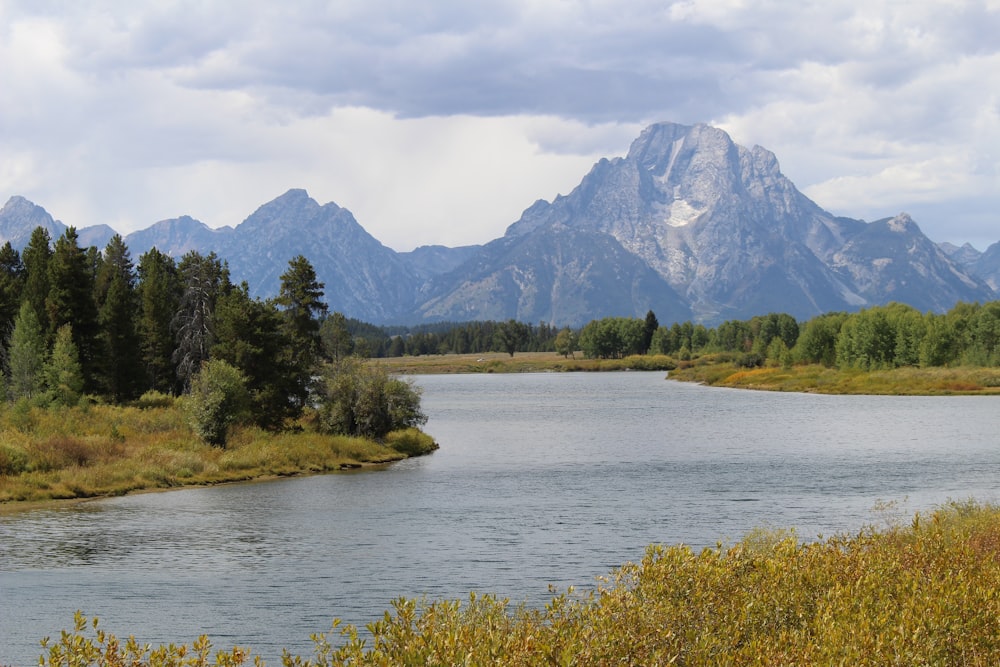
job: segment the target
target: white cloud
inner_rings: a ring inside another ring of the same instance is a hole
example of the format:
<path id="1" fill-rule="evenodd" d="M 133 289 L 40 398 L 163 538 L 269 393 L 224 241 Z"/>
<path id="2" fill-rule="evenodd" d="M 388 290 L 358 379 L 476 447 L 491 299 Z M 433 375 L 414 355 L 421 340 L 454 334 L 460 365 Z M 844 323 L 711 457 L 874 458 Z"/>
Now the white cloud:
<path id="1" fill-rule="evenodd" d="M 82 3 L 0 0 L 0 180 L 0 195 L 24 194 L 72 225 L 110 223 L 124 231 L 185 212 L 213 225 L 236 224 L 263 202 L 291 187 L 306 187 L 315 198 L 348 207 L 368 230 L 391 247 L 484 242 L 498 235 L 533 201 L 569 191 L 600 156 L 623 155 L 645 122 L 714 122 L 748 145 L 758 143 L 776 152 L 786 174 L 821 205 L 842 214 L 872 218 L 908 209 L 933 239 L 987 241 L 991 211 L 1000 210 L 1000 43 L 1000 6 L 973 0 L 901 3 L 891 0 L 785 3 L 771 0 L 595 1 L 584 3 L 530 0 L 416 3 L 394 0 L 276 3 L 263 0 L 138 3 L 110 0 Z"/>

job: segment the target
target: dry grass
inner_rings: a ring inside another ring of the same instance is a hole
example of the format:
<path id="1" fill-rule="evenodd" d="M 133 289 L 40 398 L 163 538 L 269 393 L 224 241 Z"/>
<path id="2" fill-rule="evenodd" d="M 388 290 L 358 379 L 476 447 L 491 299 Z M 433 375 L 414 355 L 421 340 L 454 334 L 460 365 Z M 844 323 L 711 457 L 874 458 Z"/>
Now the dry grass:
<path id="1" fill-rule="evenodd" d="M 668 370 L 675 367 L 675 362 L 669 357 L 662 355 L 633 356 L 622 359 L 585 359 L 580 352 L 574 357 L 566 358 L 554 352 L 518 352 L 512 357 L 505 353 L 427 355 L 374 359 L 370 362 L 383 365 L 393 374 L 434 374 L 489 373 L 554 372 L 640 370 Z"/>
<path id="2" fill-rule="evenodd" d="M 842 394 L 895 395 L 941 395 L 1000 394 L 1000 369 L 976 367 L 948 368 L 917 368 L 909 367 L 879 371 L 841 370 L 815 365 L 794 366 L 790 368 L 776 368 L 742 369 L 729 361 L 720 361 L 710 356 L 682 365 L 668 375 L 671 379 L 696 382 L 708 385 L 768 390 Z"/>
<path id="3" fill-rule="evenodd" d="M 24 403 L 0 408 L 0 507 L 40 501 L 122 495 L 133 491 L 219 483 L 275 476 L 321 473 L 389 462 L 434 450 L 437 446 L 428 439 L 405 450 L 358 438 L 322 435 L 305 429 L 293 432 L 273 433 L 250 427 L 233 431 L 225 449 L 209 446 L 198 440 L 187 423 L 182 410 L 174 406 L 141 408 L 98 405 L 54 410 L 28 406 Z"/>

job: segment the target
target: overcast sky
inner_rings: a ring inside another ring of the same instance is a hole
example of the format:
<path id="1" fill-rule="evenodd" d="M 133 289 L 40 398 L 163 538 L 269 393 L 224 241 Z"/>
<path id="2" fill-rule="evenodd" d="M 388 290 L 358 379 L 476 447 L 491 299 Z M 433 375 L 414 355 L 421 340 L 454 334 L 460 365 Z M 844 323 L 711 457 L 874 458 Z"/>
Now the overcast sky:
<path id="1" fill-rule="evenodd" d="M 123 234 L 186 213 L 213 227 L 238 224 L 259 206 L 295 186 L 351 210 L 362 225 L 385 245 L 404 251 L 419 245 L 483 243 L 499 236 L 533 201 L 568 193 L 599 158 L 623 155 L 644 126 L 657 121 L 704 122 L 724 128 L 740 145 L 761 145 L 775 152 L 785 173 L 802 191 L 832 213 L 871 220 L 907 211 L 933 241 L 970 242 L 982 250 L 1000 236 L 1000 0 L 974 2 L 906 0 L 650 0 L 526 0 L 141 1 L 0 0 L 0 206 L 10 195 L 24 195 L 67 224 L 84 227 L 105 222 Z"/>

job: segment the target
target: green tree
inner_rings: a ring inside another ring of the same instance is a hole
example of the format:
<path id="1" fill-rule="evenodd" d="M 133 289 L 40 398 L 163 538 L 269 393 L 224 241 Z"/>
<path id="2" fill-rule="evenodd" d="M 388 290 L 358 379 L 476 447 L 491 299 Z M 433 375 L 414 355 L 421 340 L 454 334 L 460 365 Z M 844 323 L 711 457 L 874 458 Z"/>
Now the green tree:
<path id="1" fill-rule="evenodd" d="M 836 347 L 841 328 L 848 315 L 842 312 L 835 312 L 817 316 L 806 322 L 793 350 L 793 355 L 796 360 L 805 363 L 817 363 L 831 368 L 836 364 L 837 356 Z"/>
<path id="2" fill-rule="evenodd" d="M 8 347 L 8 392 L 11 399 L 31 398 L 37 395 L 43 388 L 43 371 L 47 352 L 43 330 L 29 301 L 25 301 L 21 305 L 18 315 L 15 320 Z"/>
<path id="3" fill-rule="evenodd" d="M 640 354 L 647 354 L 651 348 L 653 336 L 659 327 L 659 323 L 653 311 L 649 310 L 645 317 L 643 329 L 642 340 L 639 351 Z"/>
<path id="4" fill-rule="evenodd" d="M 214 328 L 213 319 L 216 302 L 220 295 L 230 287 L 228 271 L 214 251 L 205 257 L 196 251 L 190 251 L 183 256 L 178 266 L 178 272 L 183 290 L 178 311 L 171 323 L 176 333 L 176 346 L 173 357 L 179 379 L 188 388 L 193 377 L 208 359 L 214 340 Z"/>
<path id="5" fill-rule="evenodd" d="M 70 226 L 56 241 L 49 265 L 49 293 L 45 303 L 48 319 L 48 330 L 52 336 L 64 325 L 71 324 L 73 339 L 77 349 L 84 379 L 84 391 L 91 392 L 96 390 L 97 369 L 100 365 L 100 347 L 98 313 L 94 297 L 94 274 L 86 251 L 79 247 L 76 229 Z"/>
<path id="6" fill-rule="evenodd" d="M 274 303 L 250 298 L 247 282 L 240 285 L 218 298 L 215 310 L 215 340 L 210 355 L 213 359 L 224 360 L 244 374 L 252 408 L 253 422 L 266 429 L 275 430 L 300 414 L 305 397 L 300 395 L 305 382 L 288 349 L 293 345 L 287 335 L 282 315 Z M 299 400 L 289 400 L 294 396 L 299 396 Z"/>
<path id="7" fill-rule="evenodd" d="M 298 255 L 289 262 L 289 267 L 281 277 L 281 286 L 276 302 L 282 309 L 285 336 L 289 342 L 284 351 L 288 361 L 286 371 L 291 378 L 290 398 L 299 408 L 306 404 L 310 391 L 311 379 L 321 353 L 320 323 L 327 310 L 327 305 L 322 301 L 324 284 L 317 280 L 314 268 L 304 256 Z"/>
<path id="8" fill-rule="evenodd" d="M 511 357 L 527 343 L 530 333 L 529 326 L 514 319 L 511 319 L 506 322 L 499 323 L 496 328 L 494 334 L 494 341 L 499 350 L 508 353 Z"/>
<path id="9" fill-rule="evenodd" d="M 57 405 L 68 406 L 76 405 L 84 389 L 84 376 L 76 345 L 73 340 L 72 325 L 64 324 L 57 330 L 52 352 L 43 370 L 44 384 L 52 398 L 52 402 Z"/>
<path id="10" fill-rule="evenodd" d="M 136 322 L 140 311 L 140 301 L 136 286 L 136 274 L 128 249 L 120 235 L 115 234 L 106 247 L 97 280 L 98 317 L 102 342 L 104 348 L 102 357 L 105 361 L 101 374 L 105 391 L 117 402 L 134 399 L 144 387 L 144 377 L 141 354 L 141 344 Z"/>
<path id="11" fill-rule="evenodd" d="M 858 368 L 864 370 L 872 370 L 893 367 L 896 344 L 896 333 L 889 320 L 886 307 L 873 307 L 850 315 L 843 324 L 836 345 L 837 365 L 843 368 Z"/>
<path id="12" fill-rule="evenodd" d="M 345 316 L 339 312 L 334 312 L 331 316 L 327 317 L 321 325 L 321 337 L 323 348 L 328 358 L 337 363 L 349 357 L 353 351 L 353 338 L 348 328 Z"/>
<path id="13" fill-rule="evenodd" d="M 321 427 L 325 432 L 381 440 L 392 431 L 418 426 L 425 423 L 428 417 L 420 409 L 420 389 L 409 382 L 390 376 L 382 365 L 365 364 L 352 357 L 338 363 L 327 365 L 324 369 L 320 386 L 317 411 Z"/>
<path id="14" fill-rule="evenodd" d="M 51 237 L 46 229 L 39 226 L 34 229 L 28 243 L 21 254 L 25 269 L 25 283 L 21 298 L 29 302 L 35 313 L 36 320 L 46 331 L 48 324 L 48 314 L 46 308 L 46 300 L 49 294 L 50 283 L 49 278 L 49 264 L 52 256 Z"/>
<path id="15" fill-rule="evenodd" d="M 21 298 L 25 280 L 25 269 L 18 252 L 12 246 L 8 240 L 0 249 L 0 338 L 5 338 L 10 332 L 20 309 Z"/>
<path id="16" fill-rule="evenodd" d="M 575 353 L 577 342 L 577 337 L 569 327 L 565 327 L 555 336 L 555 349 L 557 353 L 565 357 L 571 357 L 575 358 Z"/>
<path id="17" fill-rule="evenodd" d="M 139 319 L 137 325 L 140 338 L 142 360 L 147 379 L 153 389 L 168 394 L 178 393 L 183 387 L 178 386 L 178 374 L 174 360 L 175 340 L 172 323 L 180 308 L 182 289 L 176 265 L 172 258 L 160 252 L 154 247 L 140 257 L 138 268 L 138 279 Z"/>
<path id="18" fill-rule="evenodd" d="M 204 363 L 192 378 L 191 382 L 190 393 L 185 402 L 192 428 L 205 442 L 214 446 L 225 447 L 230 427 L 248 422 L 250 416 L 250 397 L 246 387 L 247 379 L 239 370 L 222 360 L 211 360 Z"/>

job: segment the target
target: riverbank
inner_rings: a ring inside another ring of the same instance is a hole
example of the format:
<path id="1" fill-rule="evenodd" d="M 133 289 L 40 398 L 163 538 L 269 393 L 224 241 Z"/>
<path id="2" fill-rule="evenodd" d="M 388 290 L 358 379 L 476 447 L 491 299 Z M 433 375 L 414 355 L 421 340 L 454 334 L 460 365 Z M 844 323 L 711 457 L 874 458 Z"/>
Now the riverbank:
<path id="1" fill-rule="evenodd" d="M 970 503 L 954 503 L 906 523 L 894 523 L 812 543 L 802 543 L 789 531 L 757 529 L 732 546 L 695 551 L 686 546 L 650 547 L 640 564 L 626 564 L 607 577 L 593 594 L 556 594 L 543 610 L 529 609 L 489 595 L 471 595 L 467 600 L 423 602 L 399 599 L 393 611 L 367 626 L 374 637 L 361 637 L 353 626 L 315 637 L 315 658 L 288 658 L 298 665 L 475 664 L 535 665 L 540 664 L 803 664 L 935 664 L 996 665 L 1000 659 L 1000 643 L 994 629 L 1000 608 L 1000 509 Z M 153 664 L 148 647 L 126 655 L 113 636 L 96 632 L 79 613 L 73 630 L 50 644 L 39 665 L 62 665 L 70 654 L 80 667 L 103 664 L 110 659 L 141 665 Z M 191 654 L 211 655 L 208 640 L 203 637 L 190 647 L 160 648 L 172 660 Z M 250 665 L 252 650 L 236 649 L 216 654 L 218 665 Z"/>
<path id="2" fill-rule="evenodd" d="M 81 407 L 44 409 L 21 404 L 0 409 L 0 511 L 30 507 L 34 503 L 124 495 L 128 493 L 339 471 L 389 463 L 435 450 L 437 446 L 430 437 L 414 429 L 390 434 L 382 444 L 364 439 L 320 434 L 309 430 L 307 423 L 292 431 L 273 433 L 256 428 L 234 429 L 225 448 L 209 446 L 195 436 L 182 410 L 175 405 L 146 407 L 95 405 Z"/>
<path id="3" fill-rule="evenodd" d="M 711 354 L 690 362 L 679 362 L 676 369 L 669 373 L 668 379 L 700 383 L 710 386 L 779 391 L 836 394 L 873 395 L 1000 395 L 1000 368 L 967 367 L 953 368 L 921 368 L 907 367 L 875 371 L 843 370 L 816 365 L 782 367 L 742 368 L 727 360 L 719 360 Z"/>
<path id="4" fill-rule="evenodd" d="M 505 353 L 492 352 L 476 354 L 450 354 L 395 357 L 372 359 L 371 362 L 384 366 L 390 373 L 403 375 L 410 374 L 508 373 L 545 372 L 611 371 L 634 370 L 667 371 L 676 367 L 676 362 L 670 357 L 663 355 L 638 355 L 617 359 L 586 359 L 579 353 L 574 357 L 564 357 L 554 352 L 519 352 L 512 356 Z"/>

